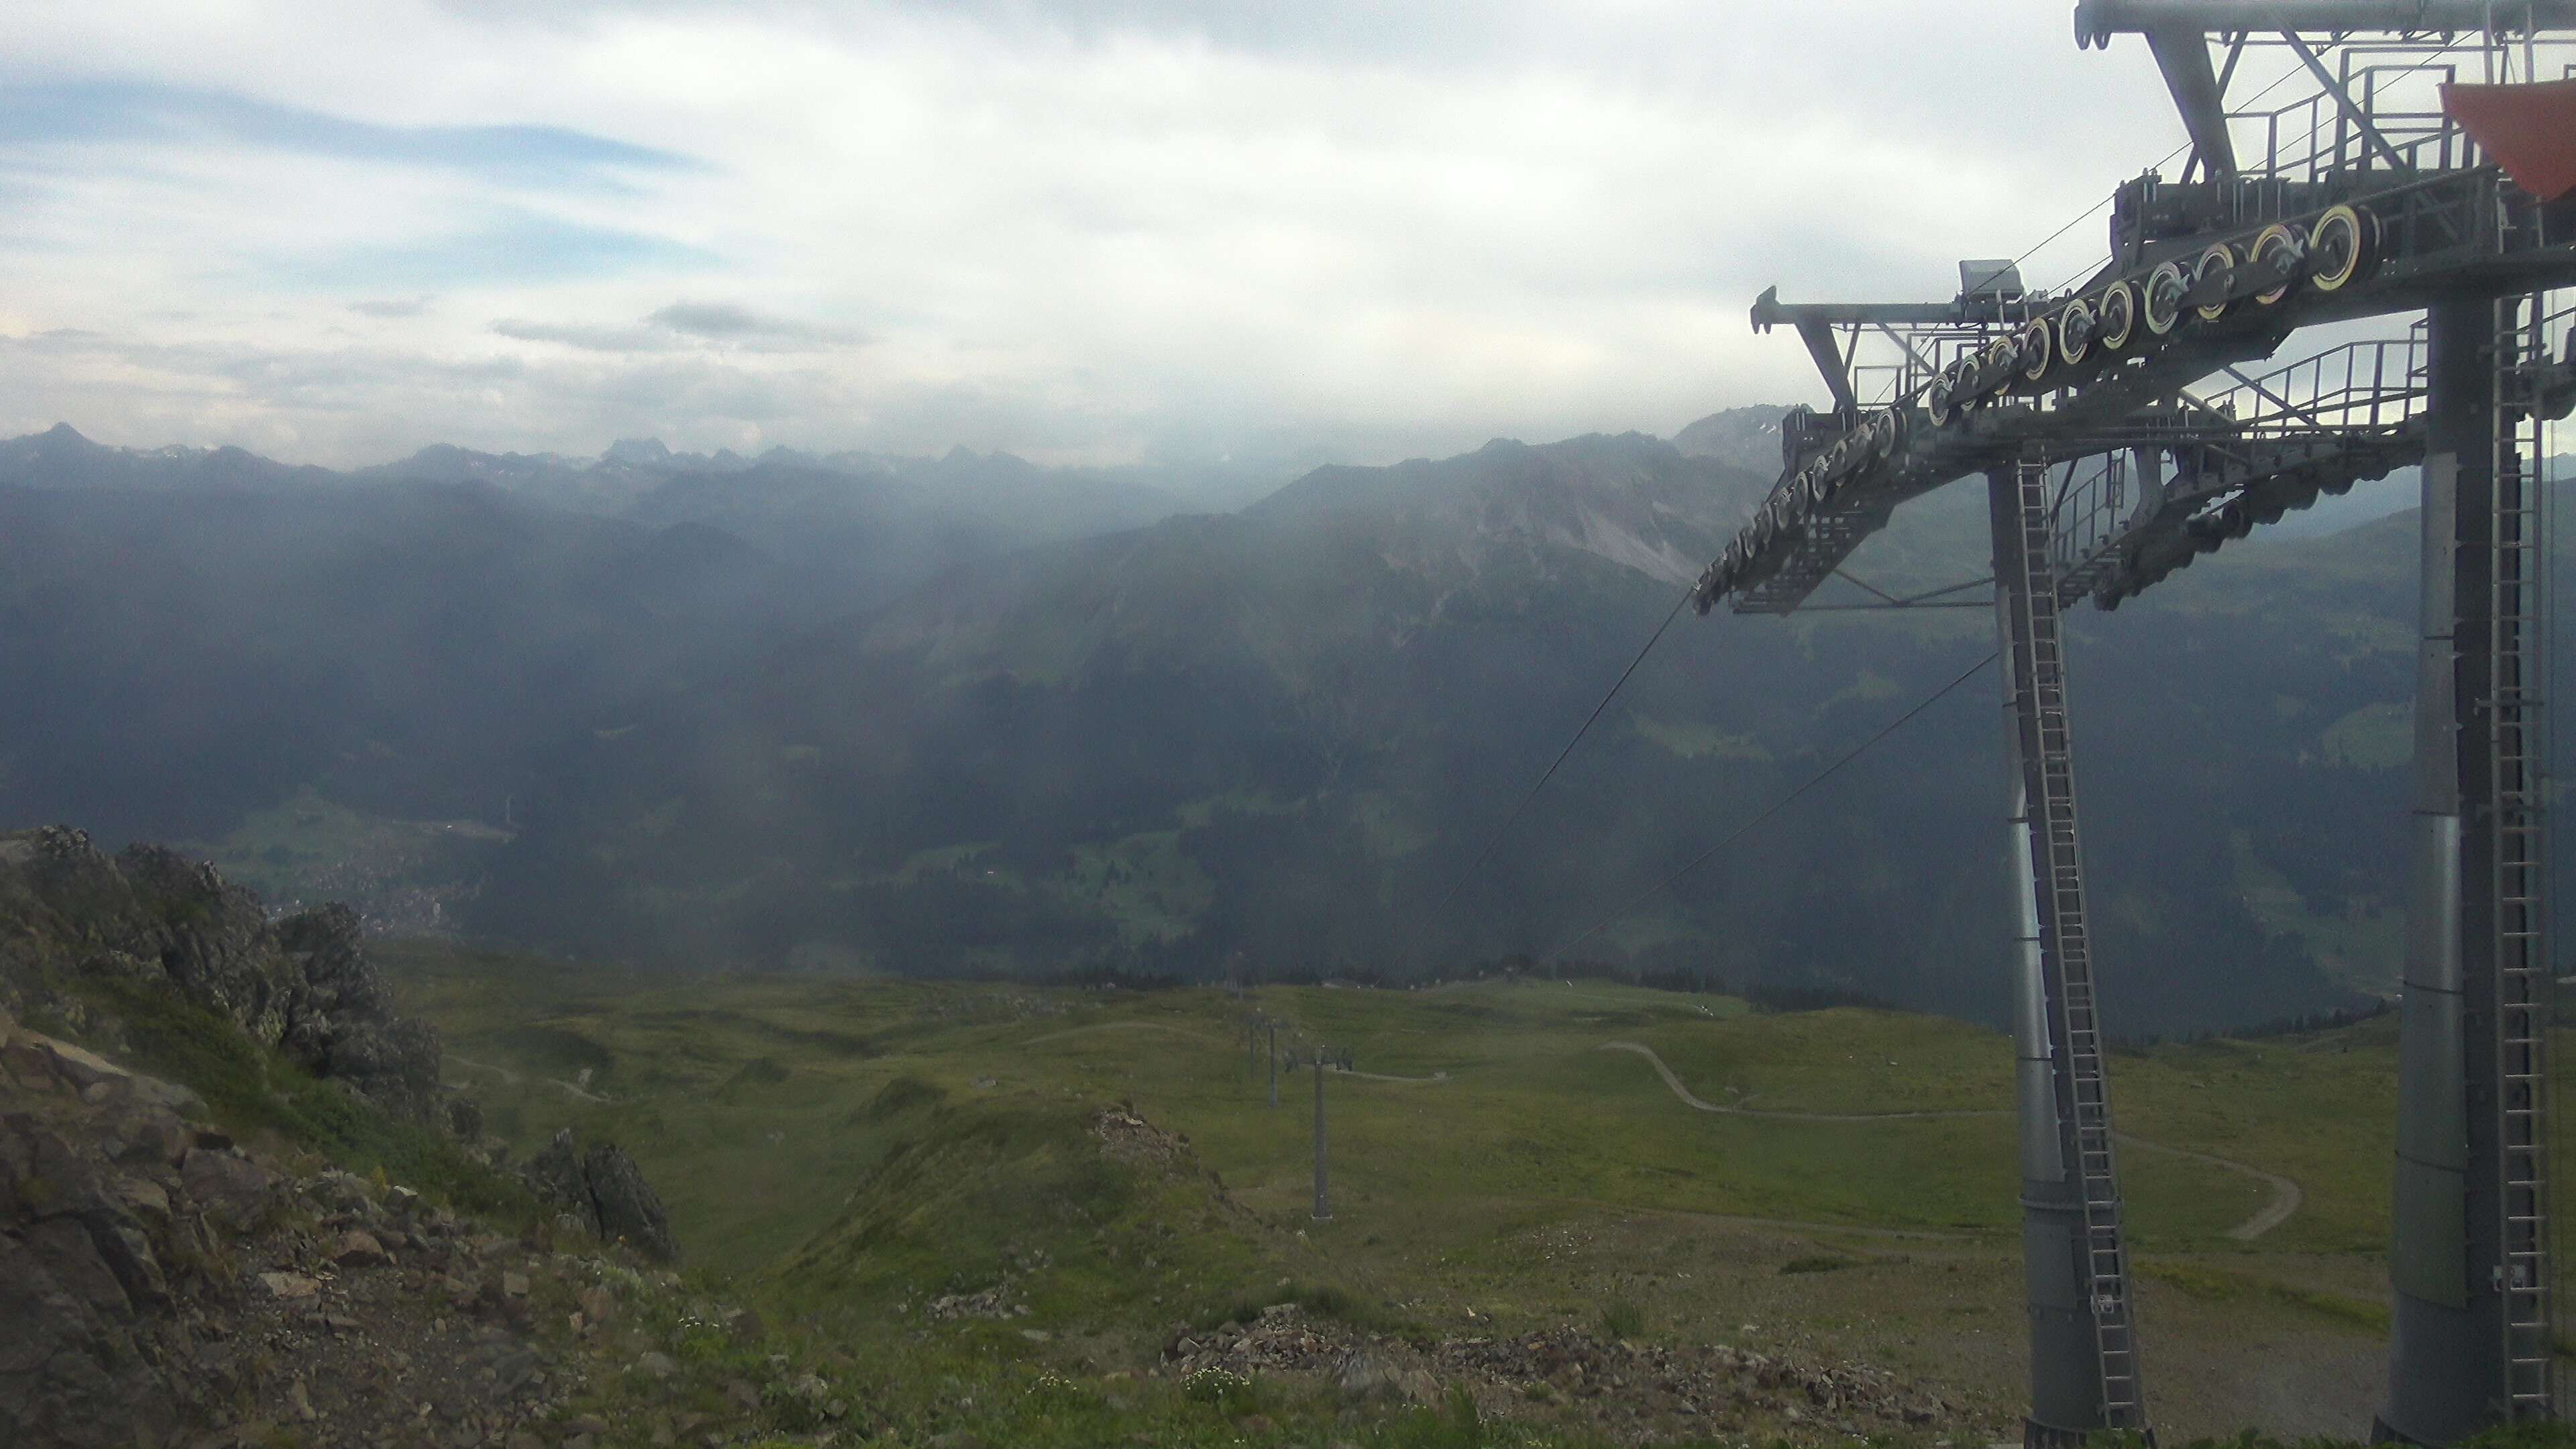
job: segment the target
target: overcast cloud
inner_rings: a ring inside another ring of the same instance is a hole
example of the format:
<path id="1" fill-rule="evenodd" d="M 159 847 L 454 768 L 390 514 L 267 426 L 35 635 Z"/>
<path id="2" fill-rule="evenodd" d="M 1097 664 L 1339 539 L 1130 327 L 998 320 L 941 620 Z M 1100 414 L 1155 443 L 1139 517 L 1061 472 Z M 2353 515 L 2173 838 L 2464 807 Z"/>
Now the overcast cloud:
<path id="1" fill-rule="evenodd" d="M 1671 431 L 1711 409 L 1818 392 L 1795 340 L 1749 334 L 1744 309 L 1767 283 L 1793 299 L 1946 297 L 1958 256 L 2010 256 L 2086 209 L 2181 139 L 2143 45 L 2077 53 L 2064 0 L 1935 6 L 1900 0 L 1445 5 L 1109 3 L 203 5 L 142 0 L 124 6 L 32 6 L 0 44 L 0 428 L 11 435 L 63 420 L 112 443 L 235 443 L 296 462 L 370 463 L 433 441 L 589 454 L 619 436 L 656 434 L 678 448 L 1008 449 L 1045 460 L 1386 459 L 1595 430 Z M 2098 214 L 2032 260 L 2034 282 L 2074 272 L 2102 250 Z"/>

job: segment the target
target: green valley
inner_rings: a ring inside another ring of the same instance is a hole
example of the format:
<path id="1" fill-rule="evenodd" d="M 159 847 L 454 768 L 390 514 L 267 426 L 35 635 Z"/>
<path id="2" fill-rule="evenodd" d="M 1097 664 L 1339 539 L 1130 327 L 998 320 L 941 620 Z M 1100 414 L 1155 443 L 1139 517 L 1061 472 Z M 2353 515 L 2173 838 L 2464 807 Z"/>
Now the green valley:
<path id="1" fill-rule="evenodd" d="M 1949 1391 L 1967 1412 L 2009 1421 L 2023 1361 L 2008 1041 L 1944 1019 L 1873 1010 L 1755 1011 L 1740 999 L 1546 976 L 1389 990 L 1334 986 L 1146 990 L 747 976 L 677 981 L 415 942 L 380 952 L 409 1003 L 447 1033 L 451 1075 L 523 1149 L 568 1123 L 633 1145 L 711 1280 L 837 1342 L 909 1353 L 962 1345 L 1080 1383 L 1151 1379 L 1176 1328 L 1289 1296 L 1422 1340 L 1596 1327 L 1609 1311 L 1629 1337 L 1862 1360 Z M 2151 1047 L 2119 1056 L 2115 1082 L 2145 1324 L 2155 1346 L 2160 1421 L 2184 1437 L 2263 1423 L 2277 1431 L 2355 1434 L 2383 1349 L 2388 1113 L 2395 1072 L 2392 1021 L 2383 1017 L 2325 1033 Z M 1283 1042 L 1350 1050 L 1356 1071 L 1327 1071 L 1333 1218 L 1310 1218 L 1312 1071 L 1290 1069 L 1274 1109 L 1244 1030 L 1249 1010 L 1283 1021 Z M 1104 1166 L 1098 1123 L 1128 1113 L 1185 1152 L 1190 1171 L 1133 1181 Z M 1026 1316 L 945 1321 L 925 1306 L 998 1290 Z M 1523 1419 L 1583 1431 L 1588 1410 L 1527 1402 Z"/>

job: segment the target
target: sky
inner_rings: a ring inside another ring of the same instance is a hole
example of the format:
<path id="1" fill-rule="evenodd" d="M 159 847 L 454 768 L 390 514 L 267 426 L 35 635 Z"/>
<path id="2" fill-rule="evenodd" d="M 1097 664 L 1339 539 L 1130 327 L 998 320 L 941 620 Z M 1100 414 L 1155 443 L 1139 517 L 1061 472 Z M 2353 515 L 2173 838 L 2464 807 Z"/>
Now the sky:
<path id="1" fill-rule="evenodd" d="M 842 3 L 530 0 L 285 5 L 248 0 L 135 0 L 115 6 L 23 6 L 0 37 L 0 436 L 65 422 L 111 444 L 234 444 L 289 461 L 355 466 L 432 443 L 589 455 L 633 435 L 688 449 L 1008 450 L 1047 463 L 1378 462 L 1593 431 L 1668 433 L 1719 408 L 1822 396 L 1795 337 L 1751 334 L 1745 309 L 1767 284 L 1791 300 L 1947 299 L 1960 257 L 2008 257 L 2075 221 L 2025 267 L 2043 285 L 2101 255 L 2110 188 L 2173 150 L 2183 135 L 2142 42 L 2078 52 L 2066 0 L 1491 3 Z"/>

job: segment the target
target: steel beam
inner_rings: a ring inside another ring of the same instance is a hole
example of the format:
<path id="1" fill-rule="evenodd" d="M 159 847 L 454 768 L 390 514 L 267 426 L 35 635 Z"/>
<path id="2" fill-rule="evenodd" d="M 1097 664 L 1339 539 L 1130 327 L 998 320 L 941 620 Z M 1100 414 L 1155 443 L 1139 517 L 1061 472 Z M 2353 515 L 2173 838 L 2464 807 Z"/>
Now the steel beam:
<path id="1" fill-rule="evenodd" d="M 2504 33 L 2521 34 L 2525 26 L 2547 29 L 2576 27 L 2576 0 L 2079 0 L 2073 15 L 2078 47 L 2106 44 L 2111 35 L 2188 29 L 2204 34 L 2271 30 L 2320 35 L 2372 30 L 2408 34 L 2481 31 L 2492 22 Z"/>
<path id="2" fill-rule="evenodd" d="M 1314 1054 L 1313 1063 L 1314 1085 L 1314 1118 L 1313 1141 L 1314 1155 L 1312 1216 L 1317 1222 L 1331 1218 L 1328 1189 L 1325 1087 L 1326 1057 L 1324 1049 L 1318 1046 Z"/>
<path id="3" fill-rule="evenodd" d="M 2157 27 L 2147 32 L 2148 43 L 2205 173 L 2217 180 L 2233 179 L 2238 168 L 2226 118 L 2222 83 L 2211 63 L 2204 32 L 2196 28 Z"/>

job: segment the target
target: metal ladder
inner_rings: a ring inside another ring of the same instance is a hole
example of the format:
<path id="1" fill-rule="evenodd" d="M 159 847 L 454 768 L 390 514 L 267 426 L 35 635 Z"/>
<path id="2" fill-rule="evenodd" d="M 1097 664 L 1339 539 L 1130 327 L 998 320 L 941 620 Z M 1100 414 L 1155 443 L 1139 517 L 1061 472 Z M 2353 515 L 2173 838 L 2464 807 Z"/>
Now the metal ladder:
<path id="1" fill-rule="evenodd" d="M 2016 468 L 2024 596 L 2028 601 L 2028 631 L 2016 642 L 2020 678 L 2027 681 L 2036 728 L 2028 759 L 2029 809 L 2037 845 L 2042 938 L 2058 970 L 2058 998 L 2051 1013 L 2052 1047 L 2067 1109 L 2085 1222 L 2083 1268 L 2100 1362 L 2102 1423 L 2107 1429 L 2144 1429 L 2104 1060 L 2098 1020 L 2076 815 L 2058 589 L 2052 557 L 2052 495 L 2046 466 L 2026 463 Z"/>
<path id="2" fill-rule="evenodd" d="M 2495 1011 L 2495 1139 L 2500 1149 L 2499 1233 L 2504 1375 L 2502 1406 L 2507 1419 L 2552 1417 L 2556 1399 L 2552 1350 L 2555 1328 L 2548 1188 L 2546 1039 L 2553 974 L 2545 932 L 2548 864 L 2544 824 L 2547 784 L 2543 686 L 2547 647 L 2545 495 L 2537 470 L 2545 454 L 2526 361 L 2547 360 L 2540 329 L 2542 300 L 2508 299 L 2498 303 L 2493 361 L 2496 377 L 2491 533 L 2492 573 L 2491 697 L 2487 738 L 2493 797 Z"/>

